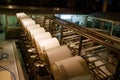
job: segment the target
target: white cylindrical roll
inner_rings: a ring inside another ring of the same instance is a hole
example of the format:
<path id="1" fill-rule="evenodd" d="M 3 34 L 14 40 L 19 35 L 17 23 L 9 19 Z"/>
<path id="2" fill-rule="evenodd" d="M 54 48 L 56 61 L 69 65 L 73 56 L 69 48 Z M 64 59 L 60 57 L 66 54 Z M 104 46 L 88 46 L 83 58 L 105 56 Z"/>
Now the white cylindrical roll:
<path id="1" fill-rule="evenodd" d="M 34 35 L 36 35 L 36 34 L 45 32 L 45 30 L 46 29 L 42 28 L 38 27 L 40 28 L 35 28 L 30 30 L 29 33 L 30 31 L 29 37 L 32 41 L 34 39 Z"/>
<path id="2" fill-rule="evenodd" d="M 27 19 L 31 19 L 32 20 L 31 18 L 27 16 L 28 17 L 21 17 L 18 19 L 21 23 L 25 22 L 21 20 Z"/>
<path id="3" fill-rule="evenodd" d="M 47 67 L 50 72 L 52 72 L 51 67 L 52 69 L 52 63 L 56 62 L 57 61 L 58 61 L 72 57 L 72 52 L 68 49 L 69 48 L 65 45 L 57 47 L 50 49 L 46 50 L 46 51 L 43 56 L 44 56 L 46 64 L 49 65 Z"/>
<path id="4" fill-rule="evenodd" d="M 20 18 L 21 23 L 26 23 L 24 22 L 32 21 L 32 18 L 27 17 L 25 18 Z"/>
<path id="5" fill-rule="evenodd" d="M 43 60 L 43 51 L 46 50 L 54 48 L 60 46 L 59 41 L 58 42 L 57 38 L 49 38 L 51 39 L 46 39 L 38 41 L 37 45 L 38 43 L 37 48 L 38 52 L 40 56 L 41 59 L 41 56 Z"/>
<path id="6" fill-rule="evenodd" d="M 23 28 L 24 26 L 23 25 L 27 23 L 29 22 L 27 21 L 34 21 L 30 18 L 29 17 L 25 18 L 20 18 L 20 22 L 22 25 Z"/>
<path id="7" fill-rule="evenodd" d="M 27 20 L 29 21 L 24 21 L 22 24 L 23 29 L 25 33 L 26 34 L 27 34 L 26 30 L 26 26 L 35 25 L 35 21 L 31 20 Z"/>
<path id="8" fill-rule="evenodd" d="M 29 31 L 32 29 L 36 28 L 40 28 L 40 25 L 38 24 L 32 24 L 34 25 L 29 25 L 25 27 L 26 30 L 29 35 L 31 33 Z"/>
<path id="9" fill-rule="evenodd" d="M 42 32 L 44 33 L 39 33 L 35 35 L 34 34 L 35 41 L 38 41 L 49 38 L 52 38 L 51 34 L 48 32 Z"/>
<path id="10" fill-rule="evenodd" d="M 54 63 L 53 63 L 52 67 L 54 79 L 57 80 L 90 80 L 90 76 L 91 78 L 88 67 L 85 60 L 81 57 L 79 56 L 74 56 L 76 57 L 69 58 L 59 61 L 58 61 Z"/>
<path id="11" fill-rule="evenodd" d="M 34 30 L 36 28 L 41 28 L 39 24 L 35 24 L 33 25 L 29 25 L 29 28 L 28 26 L 26 27 L 28 35 L 29 33 L 30 35 L 30 30 Z"/>
<path id="12" fill-rule="evenodd" d="M 25 21 L 22 23 L 24 27 L 35 24 L 35 21 L 33 20 L 27 20 L 29 21 Z"/>
<path id="13" fill-rule="evenodd" d="M 23 12 L 19 13 L 16 13 L 17 18 L 27 17 L 27 15 Z"/>
<path id="14" fill-rule="evenodd" d="M 34 24 L 32 25 L 31 25 L 26 26 L 26 28 L 29 32 L 29 30 L 37 27 L 42 27 L 38 24 Z"/>
<path id="15" fill-rule="evenodd" d="M 33 38 L 32 42 L 36 49 L 37 47 L 38 43 L 37 45 L 38 41 L 50 38 L 52 38 L 51 34 L 48 32 L 42 32 L 44 33 L 39 33 L 33 36 Z"/>

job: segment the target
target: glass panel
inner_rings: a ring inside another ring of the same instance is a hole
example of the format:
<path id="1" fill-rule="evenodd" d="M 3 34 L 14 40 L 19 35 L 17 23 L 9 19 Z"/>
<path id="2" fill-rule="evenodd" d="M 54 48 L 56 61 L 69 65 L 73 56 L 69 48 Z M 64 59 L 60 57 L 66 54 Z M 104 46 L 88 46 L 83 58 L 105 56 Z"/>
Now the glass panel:
<path id="1" fill-rule="evenodd" d="M 79 25 L 84 26 L 85 25 L 85 21 L 86 17 L 85 15 L 73 15 L 72 18 L 72 22 Z"/>
<path id="2" fill-rule="evenodd" d="M 66 14 L 62 14 L 61 16 L 60 14 L 60 18 L 68 21 L 72 21 L 72 17 L 73 15 Z"/>
<path id="3" fill-rule="evenodd" d="M 18 27 L 19 27 L 19 24 L 16 16 L 12 15 L 8 15 L 7 17 L 8 27 L 13 27 L 11 28 Z"/>
<path id="4" fill-rule="evenodd" d="M 94 20 L 94 24 L 93 28 L 101 29 L 100 28 L 100 24 L 102 23 L 98 20 Z"/>
<path id="5" fill-rule="evenodd" d="M 88 17 L 86 25 L 86 27 L 91 28 L 93 27 L 93 22 L 94 22 L 92 17 Z"/>
<path id="6" fill-rule="evenodd" d="M 0 14 L 0 32 L 3 32 L 5 28 L 6 25 L 5 16 L 4 14 Z"/>
<path id="7" fill-rule="evenodd" d="M 55 14 L 55 16 L 56 16 L 67 21 L 69 21 L 76 24 L 83 26 L 85 25 L 86 15 L 80 15 L 68 14 Z"/>
<path id="8" fill-rule="evenodd" d="M 108 22 L 104 22 L 104 26 L 103 24 L 104 30 L 111 31 L 112 23 Z"/>
<path id="9" fill-rule="evenodd" d="M 116 24 L 113 26 L 113 30 L 112 35 L 120 38 L 120 24 Z"/>

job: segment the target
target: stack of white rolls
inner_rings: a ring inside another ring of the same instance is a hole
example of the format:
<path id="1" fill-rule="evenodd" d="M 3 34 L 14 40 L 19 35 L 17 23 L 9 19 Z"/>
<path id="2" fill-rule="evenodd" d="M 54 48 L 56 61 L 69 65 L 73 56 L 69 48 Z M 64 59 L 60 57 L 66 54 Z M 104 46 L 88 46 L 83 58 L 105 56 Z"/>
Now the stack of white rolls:
<path id="1" fill-rule="evenodd" d="M 18 19 L 27 17 L 27 15 L 23 12 L 19 13 L 16 13 L 16 15 Z"/>
<path id="2" fill-rule="evenodd" d="M 52 37 L 50 33 L 51 32 L 45 32 L 45 29 L 39 25 L 34 23 L 36 22 L 35 21 L 29 18 L 25 15 L 22 13 L 21 12 L 22 16 L 23 17 L 24 15 L 24 18 L 21 18 L 20 17 L 20 15 L 16 14 L 18 19 L 20 19 L 20 20 L 24 30 L 29 38 L 36 49 L 39 55 L 40 59 L 44 61 L 48 66 L 47 66 L 49 73 L 50 71 L 53 75 L 55 80 L 90 80 L 90 76 L 89 71 L 87 65 L 85 61 L 82 57 L 78 56 L 74 56 L 73 58 L 72 53 L 65 44 L 61 46 L 57 38 L 53 37 L 52 39 Z"/>

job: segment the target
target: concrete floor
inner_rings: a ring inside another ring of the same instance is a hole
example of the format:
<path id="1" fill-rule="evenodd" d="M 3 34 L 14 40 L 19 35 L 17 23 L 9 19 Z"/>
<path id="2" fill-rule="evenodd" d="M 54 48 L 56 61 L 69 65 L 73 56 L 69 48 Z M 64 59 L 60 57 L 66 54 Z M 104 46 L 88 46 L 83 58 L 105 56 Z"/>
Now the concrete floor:
<path id="1" fill-rule="evenodd" d="M 21 64 L 23 71 L 25 79 L 26 80 L 28 80 L 28 76 L 24 67 L 24 63 L 22 59 L 21 53 L 20 52 L 18 47 L 17 49 L 18 55 L 20 59 Z M 0 41 L 4 41 L 5 39 L 5 33 L 4 32 L 0 32 Z M 12 41 L 16 41 L 17 40 L 13 40 Z M 7 41 L 11 41 L 11 40 L 9 40 Z M 17 46 L 17 45 L 16 44 L 16 46 Z"/>

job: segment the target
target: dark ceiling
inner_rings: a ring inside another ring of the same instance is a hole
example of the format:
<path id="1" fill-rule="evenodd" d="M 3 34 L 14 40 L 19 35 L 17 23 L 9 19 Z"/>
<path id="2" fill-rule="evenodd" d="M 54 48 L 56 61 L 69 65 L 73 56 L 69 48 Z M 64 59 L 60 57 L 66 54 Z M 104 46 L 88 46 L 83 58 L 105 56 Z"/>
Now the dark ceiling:
<path id="1" fill-rule="evenodd" d="M 23 8 L 28 9 L 32 8 L 31 7 L 36 10 L 37 10 L 41 7 L 56 8 L 61 8 L 76 9 L 78 11 L 85 12 L 83 11 L 89 12 L 93 12 L 102 11 L 102 7 L 104 0 L 1 0 L 0 3 L 0 8 L 3 9 L 25 9 Z M 108 2 L 107 11 L 114 12 L 120 12 L 120 0 L 108 0 Z"/>

